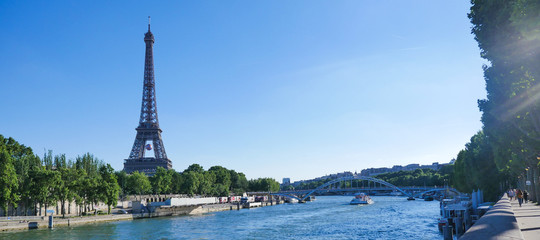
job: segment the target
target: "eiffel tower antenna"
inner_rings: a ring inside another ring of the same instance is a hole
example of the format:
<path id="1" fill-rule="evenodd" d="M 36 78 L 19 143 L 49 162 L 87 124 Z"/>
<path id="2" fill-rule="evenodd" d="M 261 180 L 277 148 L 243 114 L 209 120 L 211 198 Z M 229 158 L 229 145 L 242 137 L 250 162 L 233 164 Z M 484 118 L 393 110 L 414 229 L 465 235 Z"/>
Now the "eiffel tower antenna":
<path id="1" fill-rule="evenodd" d="M 145 35 L 144 40 L 146 46 L 144 76 L 143 92 L 140 119 L 138 127 L 136 129 L 137 133 L 129 158 L 124 161 L 124 171 L 129 174 L 135 171 L 143 172 L 149 175 L 153 175 L 158 167 L 162 167 L 166 169 L 172 169 L 172 161 L 168 159 L 166 154 L 161 136 L 162 131 L 159 126 L 157 110 L 155 87 L 153 52 L 154 37 L 150 30 L 150 18 L 149 16 L 148 31 Z M 145 157 L 145 150 L 151 151 L 153 146 L 154 157 Z M 153 144 L 147 144 L 147 141 L 151 141 Z"/>

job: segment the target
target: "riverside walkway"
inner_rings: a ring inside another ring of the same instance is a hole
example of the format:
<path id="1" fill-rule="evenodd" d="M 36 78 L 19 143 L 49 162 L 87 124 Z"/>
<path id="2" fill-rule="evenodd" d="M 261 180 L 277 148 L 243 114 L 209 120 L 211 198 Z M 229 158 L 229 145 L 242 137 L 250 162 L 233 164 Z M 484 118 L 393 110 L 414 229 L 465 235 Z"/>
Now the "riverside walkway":
<path id="1" fill-rule="evenodd" d="M 521 207 L 516 199 L 510 201 L 505 194 L 500 200 L 461 237 L 460 240 L 486 239 L 509 240 L 519 239 L 532 240 L 536 240 L 540 239 L 540 206 L 530 202 L 523 203 Z"/>
<path id="2" fill-rule="evenodd" d="M 523 203 L 521 207 L 519 206 L 518 201 L 514 200 L 510 202 L 518 225 L 525 240 L 540 239 L 540 206 L 535 203 L 527 202 L 529 203 Z"/>

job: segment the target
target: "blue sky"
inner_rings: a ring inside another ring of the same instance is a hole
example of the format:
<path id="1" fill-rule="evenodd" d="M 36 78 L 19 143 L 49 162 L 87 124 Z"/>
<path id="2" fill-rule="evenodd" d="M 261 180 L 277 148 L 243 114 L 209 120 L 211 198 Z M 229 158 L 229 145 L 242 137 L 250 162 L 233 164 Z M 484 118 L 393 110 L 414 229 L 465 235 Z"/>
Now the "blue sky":
<path id="1" fill-rule="evenodd" d="M 89 152 L 120 170 L 132 147 L 139 119 L 143 80 L 144 52 L 144 34 L 147 29 L 147 16 L 152 16 L 152 31 L 155 35 L 154 56 L 158 112 L 165 148 L 176 170 L 181 171 L 194 162 L 206 167 L 219 165 L 245 173 L 248 178 L 271 177 L 278 179 L 289 177 L 294 181 L 338 172 L 416 163 L 449 162 L 481 127 L 477 99 L 485 98 L 482 61 L 467 15 L 470 1 L 158 1 L 0 1 L 0 24 L 2 31 L 0 42 L 0 83 L 2 114 L 0 121 L 0 134 L 12 137 L 43 155 L 45 148 L 72 158 Z"/>

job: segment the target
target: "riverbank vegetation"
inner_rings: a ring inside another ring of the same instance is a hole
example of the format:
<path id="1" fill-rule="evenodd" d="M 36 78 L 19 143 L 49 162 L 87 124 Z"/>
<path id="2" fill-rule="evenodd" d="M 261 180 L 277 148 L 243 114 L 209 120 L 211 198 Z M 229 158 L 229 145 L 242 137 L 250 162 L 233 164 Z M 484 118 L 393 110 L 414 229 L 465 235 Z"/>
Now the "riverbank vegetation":
<path id="1" fill-rule="evenodd" d="M 451 184 L 451 180 L 453 177 L 454 165 L 443 165 L 440 169 L 436 170 L 425 168 L 427 169 L 418 169 L 410 171 L 402 171 L 379 174 L 372 177 L 382 180 L 399 187 L 406 186 L 443 186 L 446 184 Z M 295 187 L 291 185 L 287 185 L 281 190 L 303 190 L 314 189 L 335 179 L 336 178 L 326 178 L 315 181 L 309 181 L 301 183 Z M 336 184 L 336 187 L 343 188 L 358 188 L 374 186 L 374 183 L 364 180 L 357 180 L 342 181 Z"/>
<path id="2" fill-rule="evenodd" d="M 478 101 L 482 117 L 483 129 L 478 132 L 458 155 L 455 164 L 455 186 L 459 191 L 470 192 L 474 189 L 481 189 L 485 191 L 485 199 L 493 201 L 509 187 L 517 187 L 529 190 L 532 199 L 536 201 L 540 198 L 539 171 L 540 145 L 540 3 L 536 0 L 497 0 L 493 1 L 473 0 L 469 17 L 473 26 L 472 31 L 479 45 L 481 57 L 489 62 L 484 68 L 484 76 L 488 98 Z M 526 185 L 529 180 L 530 186 Z"/>
<path id="3" fill-rule="evenodd" d="M 380 174 L 373 177 L 375 177 L 382 180 L 397 186 L 444 186 L 445 184 L 449 184 L 448 180 L 452 179 L 453 169 L 453 165 L 444 165 L 439 170 L 427 169 L 418 169 L 410 171 L 402 171 L 386 173 Z"/>
<path id="4" fill-rule="evenodd" d="M 203 167 L 198 164 L 192 164 L 181 173 L 173 170 L 169 170 L 159 167 L 154 175 L 150 177 L 138 172 L 135 172 L 129 175 L 122 171 L 115 172 L 121 189 L 121 194 L 125 196 L 131 194 L 180 194 L 210 196 L 227 196 L 233 193 L 242 195 L 245 192 L 250 192 L 269 191 L 274 192 L 279 191 L 279 183 L 275 180 L 271 178 L 265 178 L 253 179 L 248 181 L 243 173 L 239 173 L 234 170 L 230 170 L 221 166 L 215 166 L 211 167 L 206 171 Z"/>
<path id="5" fill-rule="evenodd" d="M 12 138 L 5 138 L 0 134 L 0 203 L 5 213 L 7 213 L 8 207 L 19 208 L 27 215 L 31 209 L 34 215 L 41 214 L 41 207 L 47 208 L 53 206 L 60 202 L 61 214 L 66 215 L 66 204 L 74 203 L 79 206 L 80 212 L 89 211 L 92 205 L 100 201 L 106 203 L 110 207 L 116 205 L 119 189 L 114 171 L 110 165 L 104 163 L 88 153 L 78 157 L 74 160 L 67 160 L 64 154 L 53 156 L 52 151 L 45 153 L 42 159 L 33 153 L 32 149 L 19 143 Z"/>
<path id="6" fill-rule="evenodd" d="M 19 209 L 26 214 L 42 215 L 41 210 L 60 204 L 60 214 L 74 214 L 65 209 L 72 209 L 69 205 L 73 203 L 79 207 L 79 214 L 93 210 L 93 206 L 100 202 L 107 204 L 109 213 L 112 206 L 116 206 L 118 199 L 129 194 L 181 194 L 211 196 L 227 196 L 232 193 L 241 195 L 245 192 L 269 191 L 274 192 L 279 190 L 279 183 L 271 178 L 263 178 L 247 180 L 243 173 L 230 170 L 220 166 L 214 166 L 206 170 L 198 164 L 193 164 L 180 173 L 173 170 L 158 168 L 156 173 L 150 177 L 142 173 L 136 172 L 128 174 L 122 171 L 115 171 L 112 167 L 88 153 L 78 156 L 73 160 L 68 160 L 64 154 L 54 155 L 50 150 L 41 158 L 34 154 L 30 148 L 20 144 L 12 138 L 5 138 L 0 134 L 0 206 L 7 215 L 8 205 L 15 209 Z"/>

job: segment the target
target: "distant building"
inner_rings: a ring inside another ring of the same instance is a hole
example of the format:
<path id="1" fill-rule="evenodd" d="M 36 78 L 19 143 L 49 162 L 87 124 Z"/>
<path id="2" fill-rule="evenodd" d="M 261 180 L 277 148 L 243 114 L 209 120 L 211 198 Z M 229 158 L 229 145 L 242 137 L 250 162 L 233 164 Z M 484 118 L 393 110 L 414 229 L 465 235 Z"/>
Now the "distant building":
<path id="1" fill-rule="evenodd" d="M 448 163 L 442 164 L 435 162 L 430 165 L 409 164 L 405 166 L 397 165 L 395 165 L 391 168 L 385 168 L 387 167 L 379 168 L 373 168 L 365 169 L 361 171 L 360 175 L 365 176 L 374 176 L 380 174 L 393 172 L 404 171 L 413 171 L 417 169 L 431 169 L 436 171 L 440 169 L 442 167 L 449 164 Z"/>
<path id="2" fill-rule="evenodd" d="M 290 185 L 290 178 L 283 178 L 282 184 L 285 185 Z"/>

